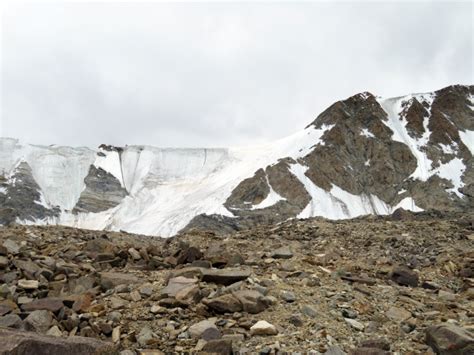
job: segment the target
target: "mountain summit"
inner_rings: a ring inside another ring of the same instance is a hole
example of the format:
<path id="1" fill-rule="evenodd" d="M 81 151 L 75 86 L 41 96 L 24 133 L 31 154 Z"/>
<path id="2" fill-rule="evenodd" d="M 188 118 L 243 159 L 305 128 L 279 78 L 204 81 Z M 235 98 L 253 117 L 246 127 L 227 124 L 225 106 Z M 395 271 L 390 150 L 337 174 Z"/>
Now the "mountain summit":
<path id="1" fill-rule="evenodd" d="M 28 145 L 11 138 L 0 138 L 0 224 L 20 223 L 59 224 L 92 229 L 123 230 L 136 233 L 171 236 L 186 228 L 203 228 L 223 231 L 236 230 L 257 224 L 278 222 L 293 218 L 320 216 L 332 219 L 350 218 L 367 214 L 388 214 L 400 207 L 414 211 L 428 210 L 453 211 L 472 209 L 474 204 L 474 86 L 454 85 L 434 92 L 384 99 L 365 92 L 333 104 L 304 129 L 284 139 L 254 147 L 218 149 L 167 149 L 144 146 L 117 147 L 102 145 L 97 149 Z"/>

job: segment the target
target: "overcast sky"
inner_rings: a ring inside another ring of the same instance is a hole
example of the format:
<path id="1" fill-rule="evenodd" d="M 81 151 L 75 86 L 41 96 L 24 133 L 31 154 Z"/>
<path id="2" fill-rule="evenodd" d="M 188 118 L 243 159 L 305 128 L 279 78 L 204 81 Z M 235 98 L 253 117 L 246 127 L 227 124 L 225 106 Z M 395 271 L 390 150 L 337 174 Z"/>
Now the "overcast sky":
<path id="1" fill-rule="evenodd" d="M 15 137 L 29 143 L 97 146 L 103 142 L 117 145 L 146 144 L 165 147 L 222 146 L 242 145 L 277 139 L 302 129 L 333 102 L 363 91 L 386 97 L 434 90 L 455 83 L 473 84 L 473 2 L 415 2 L 383 3 L 378 2 L 250 3 L 80 3 L 68 2 L 20 4 L 16 1 L 3 4 L 1 54 L 2 76 L 0 136 Z"/>

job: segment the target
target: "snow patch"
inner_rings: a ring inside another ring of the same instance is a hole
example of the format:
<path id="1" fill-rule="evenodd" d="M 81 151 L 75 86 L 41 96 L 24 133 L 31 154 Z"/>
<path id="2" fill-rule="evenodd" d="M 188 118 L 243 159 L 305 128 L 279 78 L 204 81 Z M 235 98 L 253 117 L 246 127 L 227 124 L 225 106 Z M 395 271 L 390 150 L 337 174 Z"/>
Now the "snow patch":
<path id="1" fill-rule="evenodd" d="M 409 197 L 405 197 L 407 198 L 402 199 L 397 205 L 392 208 L 393 211 L 399 208 L 404 208 L 402 209 L 409 210 L 415 212 L 419 212 L 423 211 L 423 209 L 417 206 L 414 201 L 413 198 Z"/>
<path id="2" fill-rule="evenodd" d="M 411 178 L 418 179 L 425 182 L 432 174 L 430 172 L 432 165 L 432 161 L 428 158 L 426 154 L 422 149 L 428 142 L 431 133 L 428 129 L 429 117 L 425 117 L 423 122 L 424 132 L 421 138 L 414 138 L 409 135 L 406 126 L 407 122 L 405 117 L 400 117 L 400 112 L 402 112 L 402 104 L 407 101 L 407 97 L 403 97 L 399 98 L 395 98 L 382 100 L 378 102 L 387 114 L 387 120 L 382 122 L 393 131 L 392 139 L 407 145 L 417 161 L 417 166 L 414 172 L 410 176 Z M 423 94 L 418 94 L 422 97 L 423 97 Z"/>
<path id="3" fill-rule="evenodd" d="M 290 169 L 291 173 L 296 176 L 303 185 L 310 196 L 311 200 L 303 210 L 296 218 L 307 218 L 316 216 L 320 216 L 331 219 L 341 219 L 357 217 L 357 216 L 371 214 L 386 214 L 390 212 L 390 207 L 374 195 L 364 196 L 366 195 L 354 195 L 346 191 L 335 185 L 332 185 L 331 191 L 327 191 L 314 184 L 305 174 L 308 168 L 299 164 L 291 164 Z"/>
<path id="4" fill-rule="evenodd" d="M 275 191 L 274 190 L 269 182 L 267 176 L 267 183 L 270 189 L 268 196 L 262 201 L 258 204 L 251 207 L 252 210 L 259 209 L 261 209 L 272 206 L 279 202 L 280 201 L 286 200 L 286 198 L 285 198 L 280 195 Z"/>
<path id="5" fill-rule="evenodd" d="M 375 138 L 375 137 L 367 128 L 363 128 L 361 132 L 361 136 L 362 135 L 369 138 Z"/>
<path id="6" fill-rule="evenodd" d="M 464 131 L 459 131 L 459 134 L 462 141 L 464 145 L 468 148 L 472 155 L 474 155 L 474 131 L 472 130 L 468 130 Z"/>
<path id="7" fill-rule="evenodd" d="M 96 168 L 100 168 L 114 176 L 120 183 L 123 188 L 124 186 L 122 173 L 122 169 L 119 152 L 115 151 L 108 151 L 101 149 L 99 149 L 98 153 L 95 160 L 94 165 Z"/>
<path id="8" fill-rule="evenodd" d="M 454 142 L 450 145 L 446 145 L 441 143 L 438 144 L 441 148 L 444 154 L 450 154 L 454 155 L 458 149 L 458 146 Z"/>
<path id="9" fill-rule="evenodd" d="M 466 168 L 462 160 L 458 158 L 455 158 L 444 164 L 441 164 L 438 168 L 434 169 L 433 173 L 438 175 L 440 177 L 451 181 L 454 186 L 453 188 L 447 190 L 447 191 L 455 193 L 458 197 L 462 198 L 464 196 L 457 190 L 463 187 L 464 183 L 462 182 L 461 178 Z"/>

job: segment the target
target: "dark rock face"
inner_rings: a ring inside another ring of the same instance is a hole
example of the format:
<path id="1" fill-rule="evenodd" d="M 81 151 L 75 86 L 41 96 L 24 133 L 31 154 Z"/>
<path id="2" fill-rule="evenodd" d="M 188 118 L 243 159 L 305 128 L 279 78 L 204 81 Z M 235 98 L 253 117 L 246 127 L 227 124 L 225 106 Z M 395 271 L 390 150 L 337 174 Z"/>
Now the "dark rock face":
<path id="1" fill-rule="evenodd" d="M 398 114 L 398 119 L 404 122 L 408 136 L 425 144 L 418 148 L 432 163 L 431 170 L 459 158 L 466 167 L 462 176 L 463 187 L 456 192 L 450 180 L 434 175 L 424 180 L 411 178 L 418 166 L 417 158 L 408 145 L 393 139 L 394 132 L 389 126 L 389 116 L 375 96 L 369 93 L 361 93 L 334 104 L 322 113 L 308 126 L 317 129 L 330 127 L 322 137 L 324 144 L 318 144 L 305 156 L 296 161 L 291 158 L 283 158 L 277 163 L 258 170 L 253 177 L 245 180 L 235 188 L 225 205 L 238 218 L 228 219 L 204 215 L 196 216 L 185 229 L 205 227 L 220 232 L 243 229 L 260 224 L 269 224 L 295 217 L 302 211 L 311 199 L 305 188 L 290 170 L 292 164 L 300 164 L 308 168 L 304 174 L 318 187 L 328 191 L 335 185 L 352 194 L 366 196 L 376 211 L 376 207 L 370 196 L 374 195 L 388 205 L 395 206 L 406 197 L 411 197 L 418 207 L 426 210 L 459 211 L 474 208 L 474 158 L 460 137 L 460 132 L 474 129 L 474 114 L 470 100 L 474 93 L 474 86 L 455 85 L 436 91 L 429 97 L 414 95 L 401 100 L 401 110 Z M 284 199 L 271 206 L 260 209 L 251 208 L 268 197 L 271 188 Z"/>
<path id="2" fill-rule="evenodd" d="M 76 355 L 90 354 L 99 355 L 109 355 L 118 354 L 118 352 L 112 344 L 90 338 L 80 337 L 61 338 L 42 335 L 36 333 L 16 331 L 14 330 L 0 329 L 0 336 L 2 340 L 0 343 L 0 353 L 7 355 L 28 355 L 32 354 L 41 355 L 65 355 L 63 354 Z"/>
<path id="3" fill-rule="evenodd" d="M 41 197 L 40 188 L 33 177 L 31 167 L 25 162 L 21 162 L 16 168 L 14 172 L 8 181 L 5 177 L 0 177 L 0 186 L 5 190 L 5 194 L 0 192 L 0 224 L 7 225 L 13 223 L 16 219 L 33 221 L 34 220 L 39 220 L 59 215 L 59 208 L 48 208 L 41 204 Z"/>
<path id="4" fill-rule="evenodd" d="M 86 188 L 81 194 L 80 198 L 75 207 L 73 212 L 100 212 L 117 206 L 127 194 L 126 190 L 121 185 L 119 181 L 114 176 L 100 168 L 97 168 L 93 165 L 91 165 L 88 174 L 84 180 Z"/>

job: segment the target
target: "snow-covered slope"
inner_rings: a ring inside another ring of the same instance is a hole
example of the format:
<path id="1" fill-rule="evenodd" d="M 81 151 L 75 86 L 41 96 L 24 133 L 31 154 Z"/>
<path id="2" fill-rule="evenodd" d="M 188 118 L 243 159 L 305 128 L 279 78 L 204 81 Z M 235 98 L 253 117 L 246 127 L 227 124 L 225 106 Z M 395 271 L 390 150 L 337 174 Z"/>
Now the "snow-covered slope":
<path id="1" fill-rule="evenodd" d="M 2 219 L 2 208 L 17 209 L 14 220 L 24 223 L 54 223 L 93 229 L 125 230 L 130 232 L 171 237 L 199 215 L 223 216 L 236 221 L 256 215 L 275 218 L 324 216 L 332 219 L 349 218 L 367 214 L 387 214 L 399 207 L 416 211 L 431 207 L 432 202 L 421 193 L 430 184 L 441 184 L 432 178 L 437 177 L 444 183 L 440 190 L 447 195 L 448 207 L 469 205 L 473 175 L 472 168 L 474 145 L 474 120 L 471 107 L 473 87 L 462 87 L 461 93 L 468 101 L 459 117 L 444 109 L 441 91 L 384 100 L 365 93 L 335 104 L 305 129 L 279 141 L 252 147 L 205 149 L 177 149 L 146 146 L 128 146 L 121 148 L 102 146 L 98 149 L 27 145 L 10 138 L 0 138 L 0 200 L 0 223 Z M 39 188 L 44 208 L 60 207 L 53 213 L 38 219 L 22 213 L 9 196 L 13 193 L 9 182 L 22 161 L 30 167 L 32 176 Z M 436 141 L 439 110 L 456 129 L 451 141 Z M 396 182 L 382 176 L 386 151 L 394 152 L 394 163 L 406 168 L 396 168 Z M 385 191 L 380 190 L 381 179 L 392 181 Z M 348 112 L 350 105 L 357 107 L 357 115 Z M 414 99 L 424 107 L 415 110 Z M 86 212 L 92 203 L 95 209 L 96 213 Z M 101 206 L 100 201 L 108 199 L 108 203 Z"/>

